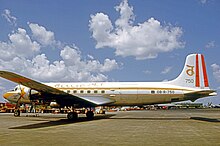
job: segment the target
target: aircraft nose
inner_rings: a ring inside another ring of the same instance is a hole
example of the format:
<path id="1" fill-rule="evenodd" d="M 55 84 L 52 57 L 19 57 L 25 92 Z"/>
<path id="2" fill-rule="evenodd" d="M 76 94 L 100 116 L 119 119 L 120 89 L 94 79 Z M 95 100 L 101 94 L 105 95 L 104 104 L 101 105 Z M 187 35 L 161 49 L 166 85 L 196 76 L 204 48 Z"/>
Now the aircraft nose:
<path id="1" fill-rule="evenodd" d="M 6 100 L 7 99 L 13 94 L 6 92 L 3 94 L 3 96 Z"/>

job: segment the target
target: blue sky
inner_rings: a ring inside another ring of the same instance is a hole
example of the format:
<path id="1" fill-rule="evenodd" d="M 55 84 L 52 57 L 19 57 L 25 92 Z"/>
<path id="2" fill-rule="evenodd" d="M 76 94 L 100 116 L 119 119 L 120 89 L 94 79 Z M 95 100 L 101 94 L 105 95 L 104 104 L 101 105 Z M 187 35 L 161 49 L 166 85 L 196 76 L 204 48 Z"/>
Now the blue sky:
<path id="1" fill-rule="evenodd" d="M 0 69 L 13 71 L 43 82 L 52 81 L 157 81 L 170 80 L 176 77 L 181 71 L 187 54 L 194 53 L 203 53 L 205 57 L 211 87 L 220 91 L 220 61 L 219 57 L 220 33 L 220 2 L 216 0 L 191 0 L 181 1 L 169 0 L 165 1 L 161 0 L 136 1 L 136 0 L 123 1 L 119 0 L 105 1 L 98 0 L 88 1 L 89 0 L 61 1 L 12 1 L 2 0 L 0 3 Z M 0 79 L 0 85 L 1 93 L 10 89 L 16 84 Z M 219 95 L 218 97 L 200 99 L 199 102 L 209 102 L 220 103 Z"/>

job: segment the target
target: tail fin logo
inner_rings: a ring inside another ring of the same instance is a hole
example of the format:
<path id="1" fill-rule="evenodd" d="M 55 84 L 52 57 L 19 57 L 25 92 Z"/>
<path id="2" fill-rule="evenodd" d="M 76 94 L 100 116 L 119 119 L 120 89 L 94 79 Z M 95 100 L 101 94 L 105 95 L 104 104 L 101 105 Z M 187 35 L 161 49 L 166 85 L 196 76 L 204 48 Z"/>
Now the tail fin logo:
<path id="1" fill-rule="evenodd" d="M 189 76 L 193 76 L 195 74 L 194 71 L 194 66 L 186 65 L 188 68 L 186 71 L 186 74 Z"/>

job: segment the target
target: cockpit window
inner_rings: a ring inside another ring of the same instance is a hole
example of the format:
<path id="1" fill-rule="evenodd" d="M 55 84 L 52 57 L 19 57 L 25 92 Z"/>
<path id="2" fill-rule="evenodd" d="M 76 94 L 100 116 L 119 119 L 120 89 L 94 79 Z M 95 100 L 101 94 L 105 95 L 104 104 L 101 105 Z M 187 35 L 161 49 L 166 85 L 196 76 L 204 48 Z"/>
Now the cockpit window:
<path id="1" fill-rule="evenodd" d="M 17 87 L 13 90 L 16 91 L 17 91 L 18 88 Z"/>

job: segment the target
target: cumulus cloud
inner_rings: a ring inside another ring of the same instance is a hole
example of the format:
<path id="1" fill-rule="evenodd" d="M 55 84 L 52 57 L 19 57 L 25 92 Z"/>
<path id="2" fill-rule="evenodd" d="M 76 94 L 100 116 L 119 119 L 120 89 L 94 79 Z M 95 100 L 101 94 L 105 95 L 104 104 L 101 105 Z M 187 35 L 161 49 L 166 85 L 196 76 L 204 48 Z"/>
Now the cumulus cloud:
<path id="1" fill-rule="evenodd" d="M 36 23 L 32 23 L 28 22 L 28 25 L 31 31 L 31 38 L 29 33 L 23 28 L 17 28 L 11 32 L 8 36 L 8 41 L 0 41 L 0 70 L 8 70 L 42 81 L 104 81 L 108 80 L 108 76 L 104 75 L 106 73 L 119 68 L 120 66 L 116 60 L 108 58 L 104 59 L 102 63 L 91 55 L 87 55 L 87 59 L 83 59 L 82 53 L 78 47 L 74 45 L 68 45 L 63 43 L 58 40 L 55 40 L 55 36 L 54 32 L 50 31 L 45 27 Z M 52 59 L 56 61 L 51 61 L 48 59 L 46 54 L 44 54 L 42 49 L 49 46 L 58 47 L 57 51 L 60 51 L 59 59 L 54 58 Z M 2 15 L 10 24 L 15 26 L 17 18 L 11 15 L 10 11 L 6 9 Z"/>
<path id="2" fill-rule="evenodd" d="M 60 59 L 56 60 L 52 62 L 47 58 L 46 54 L 42 53 L 41 49 L 43 45 L 52 45 L 51 43 L 55 42 L 54 37 L 54 33 L 51 31 L 50 35 L 44 37 L 52 39 L 47 39 L 48 42 L 39 42 L 41 37 L 43 40 L 43 35 L 47 33 L 46 29 L 41 29 L 46 31 L 39 32 L 40 34 L 35 37 L 31 38 L 27 33 L 25 29 L 18 28 L 16 32 L 9 34 L 9 40 L 5 42 L 0 42 L 0 70 L 8 70 L 16 72 L 41 81 L 105 81 L 109 79 L 104 73 L 120 68 L 116 60 L 107 58 L 102 63 L 98 60 L 94 59 L 91 55 L 88 59 L 81 59 L 85 57 L 83 57 L 81 52 L 79 48 L 74 45 L 70 46 L 70 44 L 60 48 Z M 37 24 L 33 27 L 42 27 Z M 40 35 L 42 32 L 42 37 Z M 39 43 L 36 42 L 37 39 Z"/>
<path id="3" fill-rule="evenodd" d="M 16 26 L 17 24 L 16 25 L 17 18 L 14 16 L 12 16 L 10 10 L 6 9 L 5 9 L 2 14 L 2 15 L 7 21 L 10 25 Z"/>
<path id="4" fill-rule="evenodd" d="M 102 13 L 98 13 L 94 15 L 91 15 L 91 18 L 89 22 L 89 28 L 92 33 L 92 37 L 96 40 L 97 44 L 96 43 L 96 48 L 104 48 L 106 47 L 115 48 L 115 54 L 122 57 L 133 56 L 139 60 L 143 59 L 156 58 L 159 53 L 172 51 L 176 49 L 184 47 L 184 43 L 179 40 L 182 35 L 182 29 L 179 27 L 174 27 L 171 25 L 167 25 L 163 26 L 159 21 L 153 18 L 149 19 L 143 23 L 139 23 L 138 25 L 133 25 L 135 20 L 135 16 L 133 12 L 133 7 L 129 6 L 127 0 L 123 0 L 118 7 L 116 5 L 116 11 L 120 13 L 120 17 L 115 21 L 114 27 L 107 14 Z"/>
<path id="5" fill-rule="evenodd" d="M 27 34 L 25 29 L 20 28 L 19 27 L 17 31 L 13 33 L 8 35 L 9 39 L 9 41 L 7 42 L 1 42 L 0 40 L 0 58 L 6 60 L 10 60 L 17 56 L 24 57 L 33 57 L 36 53 L 40 51 L 40 46 L 36 41 L 32 41 L 30 37 Z"/>
<path id="6" fill-rule="evenodd" d="M 35 39 L 41 44 L 46 46 L 47 45 L 53 45 L 55 42 L 55 37 L 53 32 L 46 30 L 46 28 L 37 24 L 33 23 L 28 23 L 29 26 L 32 32 L 34 39 Z"/>
<path id="7" fill-rule="evenodd" d="M 172 67 L 170 66 L 166 66 L 168 67 L 165 67 L 163 71 L 162 70 L 161 74 L 165 74 L 169 73 L 172 69 Z"/>
<path id="8" fill-rule="evenodd" d="M 215 78 L 219 83 L 220 81 L 220 65 L 216 64 L 212 64 L 211 67 L 213 71 L 213 74 Z"/>

